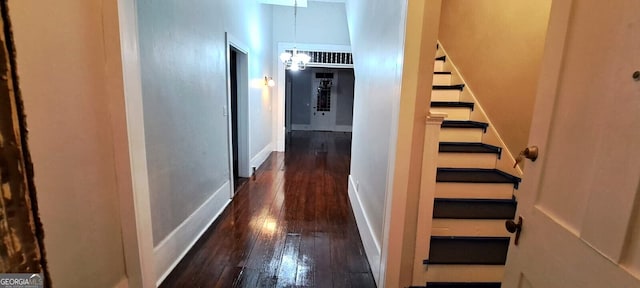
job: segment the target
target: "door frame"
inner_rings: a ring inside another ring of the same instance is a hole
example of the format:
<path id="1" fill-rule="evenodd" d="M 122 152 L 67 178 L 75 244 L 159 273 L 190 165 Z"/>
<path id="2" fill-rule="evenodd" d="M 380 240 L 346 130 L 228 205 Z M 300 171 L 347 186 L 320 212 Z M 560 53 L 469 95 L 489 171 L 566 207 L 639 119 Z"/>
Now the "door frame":
<path id="1" fill-rule="evenodd" d="M 249 61 L 249 50 L 247 45 L 240 41 L 228 32 L 225 32 L 226 50 L 226 78 L 227 102 L 224 111 L 227 121 L 228 152 L 229 154 L 229 176 L 230 184 L 232 188 L 230 198 L 233 198 L 235 191 L 233 169 L 233 141 L 232 114 L 231 77 L 230 72 L 231 62 L 231 48 L 237 52 L 237 72 L 238 76 L 237 83 L 238 87 L 237 92 L 238 110 L 237 114 L 238 152 L 238 176 L 247 178 L 251 176 L 249 142 L 250 144 L 249 123 L 249 77 L 248 73 L 249 69 L 248 65 Z"/>
<path id="2" fill-rule="evenodd" d="M 286 132 L 290 132 L 292 131 L 291 122 L 292 124 L 291 113 L 291 105 L 292 97 L 291 99 L 292 87 L 292 81 L 286 81 L 286 78 L 285 80 L 285 111 L 285 126 Z M 285 79 L 286 77 L 286 72 L 285 74 Z"/>
<path id="3" fill-rule="evenodd" d="M 118 1 L 117 11 L 106 9 L 110 15 L 118 20 L 119 34 L 122 62 L 122 68 L 118 75 L 122 80 L 121 84 L 124 92 L 121 98 L 113 97 L 110 109 L 112 113 L 111 123 L 114 133 L 114 142 L 117 143 L 114 156 L 119 185 L 118 189 L 119 203 L 126 272 L 127 277 L 125 286 L 134 287 L 142 287 L 149 288 L 158 286 L 155 268 L 154 245 L 153 241 L 146 146 L 144 126 L 140 50 L 136 1 Z"/>
<path id="4" fill-rule="evenodd" d="M 7 191 L 4 186 L 1 191 L 19 199 L 15 201 L 19 205 L 19 209 L 13 213 L 13 217 L 5 215 L 2 220 L 7 226 L 2 225 L 10 235 L 12 228 L 20 226 L 13 239 L 23 246 L 13 253 L 40 254 L 32 259 L 22 259 L 23 263 L 28 262 L 28 267 L 40 270 L 31 272 L 45 279 L 41 283 L 48 287 L 52 284 L 47 262 L 44 238 L 44 230 L 39 211 L 37 192 L 35 185 L 33 164 L 29 147 L 25 108 L 21 94 L 21 87 L 18 81 L 16 58 L 16 54 L 11 51 L 15 44 L 13 37 L 3 33 L 0 37 L 1 50 L 5 57 L 2 64 L 6 72 L 5 84 L 2 88 L 2 102 L 9 105 L 4 108 L 10 112 L 0 120 L 10 122 L 0 133 L 0 167 L 9 170 L 8 179 L 0 176 L 0 185 L 7 185 Z M 3 14 L 0 20 L 0 28 L 4 31 L 11 29 L 12 25 L 9 15 Z M 7 212 L 4 201 L 5 195 L 0 195 L 0 201 L 3 207 L 1 212 Z M 10 259 L 12 255 L 7 253 L 9 269 L 16 269 Z M 6 2 L 1 2 L 0 7 L 5 12 L 8 8 Z M 23 243 L 33 241 L 32 245 L 22 245 Z M 5 248 L 12 247 L 8 242 Z M 10 225 L 12 219 L 17 221 Z M 21 233 L 20 230 L 28 232 Z"/>

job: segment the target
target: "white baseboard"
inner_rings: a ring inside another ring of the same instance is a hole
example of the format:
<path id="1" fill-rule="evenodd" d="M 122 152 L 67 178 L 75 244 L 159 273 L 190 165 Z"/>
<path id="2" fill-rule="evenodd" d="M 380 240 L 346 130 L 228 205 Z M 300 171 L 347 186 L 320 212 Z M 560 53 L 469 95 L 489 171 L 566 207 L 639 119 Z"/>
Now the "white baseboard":
<path id="1" fill-rule="evenodd" d="M 266 160 L 274 149 L 273 148 L 271 143 L 267 145 L 251 159 L 250 164 L 251 167 L 256 167 L 256 169 L 260 167 Z"/>
<path id="2" fill-rule="evenodd" d="M 336 125 L 333 130 L 335 132 L 352 132 L 352 126 L 350 125 Z"/>
<path id="3" fill-rule="evenodd" d="M 129 288 L 128 278 L 127 277 L 123 277 L 113 288 Z"/>
<path id="4" fill-rule="evenodd" d="M 327 130 L 327 131 L 340 132 L 352 132 L 352 126 L 350 125 L 336 125 Z M 296 124 L 292 124 L 291 129 L 291 130 L 296 131 L 315 131 L 310 125 Z"/>
<path id="5" fill-rule="evenodd" d="M 367 258 L 369 262 L 374 279 L 377 285 L 381 287 L 379 282 L 381 255 L 381 248 L 379 243 L 375 238 L 371 224 L 363 208 L 357 188 L 351 175 L 349 175 L 349 184 L 348 193 L 351 204 L 356 220 L 357 225 L 363 244 Z"/>
<path id="6" fill-rule="evenodd" d="M 230 181 L 227 181 L 208 199 L 192 214 L 154 248 L 154 255 L 156 279 L 156 285 L 159 286 L 162 282 L 182 259 L 191 248 L 230 202 L 229 196 L 231 193 Z"/>
<path id="7" fill-rule="evenodd" d="M 292 124 L 291 126 L 291 130 L 300 131 L 309 131 L 314 130 L 311 127 L 311 125 L 297 124 Z"/>

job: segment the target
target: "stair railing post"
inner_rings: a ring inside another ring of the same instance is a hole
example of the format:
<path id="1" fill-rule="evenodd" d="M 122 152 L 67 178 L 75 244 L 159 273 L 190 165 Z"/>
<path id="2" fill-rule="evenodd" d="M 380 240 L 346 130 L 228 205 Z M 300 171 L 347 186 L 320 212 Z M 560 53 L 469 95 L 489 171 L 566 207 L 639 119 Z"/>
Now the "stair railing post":
<path id="1" fill-rule="evenodd" d="M 414 267 L 412 284 L 420 286 L 426 284 L 426 275 L 427 265 L 423 264 L 423 261 L 428 258 L 429 252 L 432 226 L 433 208 L 435 196 L 435 191 L 440 129 L 443 122 L 447 115 L 446 113 L 430 112 L 426 119 L 424 139 L 424 146 L 422 160 L 422 171 L 420 187 L 418 218 L 416 232 Z"/>

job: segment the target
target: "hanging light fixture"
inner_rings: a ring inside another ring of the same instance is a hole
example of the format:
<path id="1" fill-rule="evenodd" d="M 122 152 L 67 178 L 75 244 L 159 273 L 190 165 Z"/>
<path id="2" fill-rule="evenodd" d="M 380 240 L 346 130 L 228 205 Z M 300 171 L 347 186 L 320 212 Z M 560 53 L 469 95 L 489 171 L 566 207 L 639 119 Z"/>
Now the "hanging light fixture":
<path id="1" fill-rule="evenodd" d="M 291 52 L 286 51 L 280 54 L 280 59 L 285 66 L 285 69 L 291 70 L 293 71 L 304 70 L 311 59 L 311 57 L 306 54 L 299 52 L 295 46 L 297 38 L 297 0 L 295 0 L 294 3 L 294 47 Z"/>

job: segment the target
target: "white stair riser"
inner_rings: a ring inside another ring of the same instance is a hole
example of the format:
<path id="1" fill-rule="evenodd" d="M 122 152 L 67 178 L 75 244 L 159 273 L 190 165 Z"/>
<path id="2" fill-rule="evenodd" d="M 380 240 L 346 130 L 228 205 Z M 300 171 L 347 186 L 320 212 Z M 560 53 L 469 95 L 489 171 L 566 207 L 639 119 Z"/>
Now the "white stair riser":
<path id="1" fill-rule="evenodd" d="M 491 169 L 496 168 L 497 155 L 490 153 L 454 153 L 448 152 L 444 153 L 440 152 L 438 156 L 437 165 L 441 168 L 484 168 Z"/>
<path id="2" fill-rule="evenodd" d="M 482 142 L 482 138 L 484 134 L 483 129 L 477 128 L 441 128 L 440 134 L 439 138 L 440 142 Z"/>
<path id="3" fill-rule="evenodd" d="M 471 199 L 512 199 L 514 190 L 513 184 L 507 183 L 473 183 L 451 182 L 437 182 L 435 190 L 435 196 L 438 198 L 448 198 Z"/>
<path id="4" fill-rule="evenodd" d="M 468 236 L 491 237 L 510 237 L 511 235 L 505 228 L 505 220 L 466 219 L 433 219 L 432 226 L 432 236 Z"/>
<path id="5" fill-rule="evenodd" d="M 456 102 L 460 101 L 460 97 L 461 91 L 459 90 L 432 90 L 431 99 L 431 101 L 441 101 L 452 102 Z"/>
<path id="6" fill-rule="evenodd" d="M 427 281 L 430 282 L 501 282 L 504 274 L 504 266 L 500 265 L 428 265 L 427 276 Z"/>
<path id="7" fill-rule="evenodd" d="M 445 72 L 443 71 L 444 67 L 444 61 L 440 60 L 436 60 L 434 63 L 434 72 Z"/>
<path id="8" fill-rule="evenodd" d="M 432 110 L 430 111 L 446 113 L 448 114 L 446 118 L 446 120 L 470 120 L 471 109 L 470 108 L 462 107 L 435 107 L 430 109 Z"/>
<path id="9" fill-rule="evenodd" d="M 434 74 L 433 79 L 433 85 L 451 85 L 451 80 L 452 76 L 449 74 Z"/>

